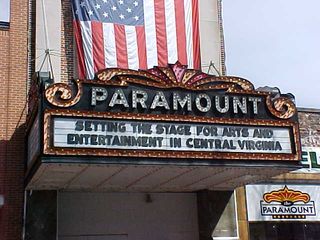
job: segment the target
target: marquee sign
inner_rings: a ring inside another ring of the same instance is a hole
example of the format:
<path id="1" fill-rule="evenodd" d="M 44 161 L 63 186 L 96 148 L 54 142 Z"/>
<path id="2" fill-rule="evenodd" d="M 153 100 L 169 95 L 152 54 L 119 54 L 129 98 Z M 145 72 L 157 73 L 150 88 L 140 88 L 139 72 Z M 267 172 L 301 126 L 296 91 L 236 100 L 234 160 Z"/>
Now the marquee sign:
<path id="1" fill-rule="evenodd" d="M 301 163 L 303 166 L 304 167 L 297 170 L 293 172 L 297 173 L 317 173 L 317 175 L 320 171 L 320 147 L 302 147 L 302 158 Z"/>
<path id="2" fill-rule="evenodd" d="M 172 122 L 166 122 L 158 123 L 147 121 L 98 120 L 87 118 L 59 118 L 57 117 L 53 119 L 53 137 L 53 146 L 58 147 L 92 148 L 113 149 L 134 149 L 157 150 L 197 151 L 237 152 L 284 153 L 292 153 L 289 129 L 283 128 L 236 126 L 208 124 L 179 124 Z"/>
<path id="3" fill-rule="evenodd" d="M 44 95 L 44 153 L 49 154 L 87 155 L 108 156 L 186 158 L 209 159 L 252 159 L 275 160 L 300 160 L 300 149 L 296 109 L 294 103 L 287 97 L 279 94 L 275 96 L 268 92 L 262 92 L 256 91 L 251 83 L 244 79 L 236 77 L 218 77 L 206 74 L 196 70 L 188 69 L 183 65 L 177 63 L 166 68 L 155 67 L 149 70 L 108 69 L 98 72 L 95 80 L 76 80 L 74 86 L 61 83 L 53 84 L 46 89 Z"/>
<path id="4" fill-rule="evenodd" d="M 292 185 L 288 186 L 276 185 L 248 185 L 246 188 L 248 215 L 248 221 L 297 221 L 312 221 L 319 220 L 320 209 L 317 203 L 319 202 L 320 195 L 319 194 L 319 186 L 299 185 Z"/>

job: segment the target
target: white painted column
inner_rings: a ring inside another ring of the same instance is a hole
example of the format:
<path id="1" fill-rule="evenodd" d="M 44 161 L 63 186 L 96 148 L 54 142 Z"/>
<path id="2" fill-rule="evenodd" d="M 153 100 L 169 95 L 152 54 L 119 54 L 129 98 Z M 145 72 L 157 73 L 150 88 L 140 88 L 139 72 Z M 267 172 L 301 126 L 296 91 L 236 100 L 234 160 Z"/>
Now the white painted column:
<path id="1" fill-rule="evenodd" d="M 199 13 L 200 35 L 200 43 L 201 59 L 202 71 L 207 72 L 211 60 L 217 69 L 221 72 L 222 71 L 221 60 L 221 40 L 219 23 L 218 12 L 218 4 L 217 0 L 200 0 L 199 3 Z M 217 75 L 213 68 L 211 68 L 210 74 L 214 74 Z"/>
<path id="2" fill-rule="evenodd" d="M 46 53 L 46 49 L 49 49 L 51 59 L 54 78 L 54 82 L 60 82 L 61 70 L 61 5 L 61 1 L 55 0 L 36 0 L 36 36 L 35 65 L 35 70 L 45 72 L 51 71 L 48 58 L 45 59 Z"/>

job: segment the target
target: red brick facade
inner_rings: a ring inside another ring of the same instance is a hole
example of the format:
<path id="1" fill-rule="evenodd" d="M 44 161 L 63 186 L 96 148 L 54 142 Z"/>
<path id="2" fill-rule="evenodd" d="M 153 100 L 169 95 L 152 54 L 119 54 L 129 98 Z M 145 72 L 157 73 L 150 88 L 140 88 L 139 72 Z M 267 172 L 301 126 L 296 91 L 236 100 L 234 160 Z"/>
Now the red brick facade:
<path id="1" fill-rule="evenodd" d="M 23 189 L 25 150 L 24 131 L 27 79 L 27 49 L 28 27 L 27 25 L 28 19 L 27 15 L 28 11 L 28 1 L 22 0 L 12 0 L 11 5 L 10 28 L 5 30 L 0 28 L 0 80 L 1 84 L 0 89 L 0 176 L 0 194 L 4 195 L 5 201 L 4 205 L 0 210 L 0 240 L 6 240 L 21 239 L 22 234 L 23 210 Z"/>
<path id="2" fill-rule="evenodd" d="M 61 20 L 61 71 L 61 80 L 62 82 L 66 82 L 72 80 L 74 77 L 74 55 L 75 55 L 74 51 L 73 32 L 71 3 L 70 1 L 61 1 L 61 7 L 62 11 Z"/>
<path id="3" fill-rule="evenodd" d="M 303 112 L 299 112 L 299 121 L 302 147 L 320 147 L 320 125 L 319 127 L 320 121 L 320 111 L 318 110 L 311 110 L 305 109 Z"/>

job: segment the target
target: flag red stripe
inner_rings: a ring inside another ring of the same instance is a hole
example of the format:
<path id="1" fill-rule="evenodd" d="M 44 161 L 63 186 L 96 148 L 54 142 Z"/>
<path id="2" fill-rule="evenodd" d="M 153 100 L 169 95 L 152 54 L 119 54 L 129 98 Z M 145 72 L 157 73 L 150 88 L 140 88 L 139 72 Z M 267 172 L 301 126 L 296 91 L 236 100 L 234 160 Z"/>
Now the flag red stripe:
<path id="1" fill-rule="evenodd" d="M 147 69 L 147 60 L 146 55 L 147 57 L 146 48 L 145 31 L 144 27 L 140 26 L 137 26 L 136 28 L 137 42 L 138 48 L 139 66 L 140 69 Z"/>
<path id="2" fill-rule="evenodd" d="M 199 35 L 200 37 L 199 30 L 199 13 L 198 0 L 192 0 L 192 16 L 193 34 L 193 49 L 194 67 L 196 69 L 200 69 L 200 46 Z"/>
<path id="3" fill-rule="evenodd" d="M 178 56 L 178 60 L 183 64 L 187 64 L 187 60 L 186 43 L 185 21 L 184 2 L 184 1 L 175 1 L 175 9 L 176 29 L 177 42 Z"/>
<path id="4" fill-rule="evenodd" d="M 161 66 L 166 66 L 168 62 L 167 41 L 166 30 L 165 13 L 165 9 L 164 0 L 155 0 L 154 3 L 155 18 L 156 30 L 157 49 L 158 53 L 158 65 Z"/>
<path id="5" fill-rule="evenodd" d="M 199 4 L 199 0 L 188 0 L 188 9 L 192 9 L 191 21 L 185 22 L 185 18 L 187 13 L 184 7 L 184 0 L 176 0 L 167 3 L 165 0 L 148 0 L 153 10 L 144 15 L 150 17 L 150 21 L 145 21 L 146 26 L 135 26 L 136 33 L 132 32 L 132 27 L 127 27 L 124 25 L 114 24 L 114 30 L 107 34 L 107 39 L 105 39 L 106 30 L 103 29 L 103 23 L 97 20 L 93 21 L 89 18 L 84 24 L 76 21 L 75 19 L 74 23 L 75 40 L 77 44 L 78 70 L 80 78 L 85 78 L 97 71 L 106 67 L 106 58 L 110 57 L 113 66 L 121 68 L 128 68 L 130 61 L 130 66 L 134 68 L 146 69 L 151 62 L 159 66 L 167 66 L 169 55 L 171 60 L 177 55 L 178 60 L 183 64 L 187 64 L 192 58 L 193 64 L 193 68 L 200 69 L 201 61 L 200 57 Z M 167 24 L 174 32 L 174 34 L 167 34 L 166 28 Z M 146 41 L 150 42 L 150 46 L 157 45 L 150 49 L 146 47 Z M 189 45 L 189 40 L 186 34 L 192 34 Z M 175 7 L 169 10 L 168 14 L 164 11 L 168 8 Z M 173 51 L 172 58 L 168 51 L 169 49 Z M 174 43 L 167 43 L 170 37 Z M 136 46 L 133 41 L 138 41 Z M 131 38 L 128 41 L 126 35 Z M 129 49 L 127 50 L 127 41 Z M 149 34 L 146 29 L 150 30 Z M 113 53 L 114 55 L 106 56 Z M 172 38 L 176 36 L 176 40 Z M 111 41 L 103 41 L 109 39 Z M 172 29 L 175 25 L 175 30 Z"/>
<path id="6" fill-rule="evenodd" d="M 128 63 L 127 48 L 125 30 L 125 26 L 123 25 L 114 24 L 114 28 L 116 43 L 116 50 L 117 62 L 117 66 L 120 68 L 128 68 Z"/>
<path id="7" fill-rule="evenodd" d="M 77 52 L 78 62 L 77 61 L 78 69 L 78 74 L 80 79 L 82 79 L 86 78 L 86 70 L 84 58 L 84 54 L 81 32 L 80 26 L 80 22 L 74 20 L 73 23 L 74 31 L 75 35 L 75 39 L 77 48 Z"/>
<path id="8" fill-rule="evenodd" d="M 93 58 L 94 68 L 94 72 L 98 72 L 97 71 L 105 68 L 105 62 L 104 47 L 103 29 L 102 22 L 93 21 L 91 22 L 92 30 L 92 40 Z"/>

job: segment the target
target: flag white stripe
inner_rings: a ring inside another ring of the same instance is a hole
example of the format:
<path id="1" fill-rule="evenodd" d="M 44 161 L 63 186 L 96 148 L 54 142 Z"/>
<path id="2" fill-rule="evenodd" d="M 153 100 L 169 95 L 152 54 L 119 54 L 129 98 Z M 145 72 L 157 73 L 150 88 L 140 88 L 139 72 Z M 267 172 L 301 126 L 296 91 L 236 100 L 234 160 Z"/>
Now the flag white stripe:
<path id="1" fill-rule="evenodd" d="M 139 59 L 138 52 L 137 37 L 136 30 L 135 26 L 125 26 L 125 30 L 127 49 L 128 61 L 128 65 L 129 69 L 133 69 L 135 70 L 139 69 Z"/>
<path id="2" fill-rule="evenodd" d="M 146 0 L 148 1 L 144 1 L 144 12 L 145 32 L 146 44 L 147 60 L 147 64 L 148 68 L 151 68 L 158 65 L 157 47 L 156 32 L 155 20 L 154 1 L 152 0 Z"/>
<path id="3" fill-rule="evenodd" d="M 185 17 L 185 21 L 186 43 L 187 61 L 188 65 L 189 68 L 193 68 L 193 38 L 192 19 L 192 0 L 184 0 Z"/>
<path id="4" fill-rule="evenodd" d="M 81 21 L 80 23 L 81 33 L 82 37 L 83 35 L 83 46 L 85 62 L 87 73 L 87 78 L 89 79 L 93 79 L 94 77 L 94 67 L 93 58 L 92 39 L 92 31 L 91 22 L 89 21 Z"/>
<path id="5" fill-rule="evenodd" d="M 175 9 L 174 0 L 165 0 L 165 8 L 166 28 L 167 43 L 168 57 L 168 63 L 175 63 L 178 59 L 177 39 L 176 32 L 176 28 Z"/>
<path id="6" fill-rule="evenodd" d="M 105 65 L 108 68 L 113 67 L 117 67 L 116 49 L 115 38 L 114 28 L 114 24 L 110 23 L 103 23 L 103 29 L 104 45 Z"/>

